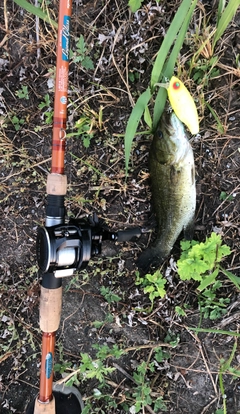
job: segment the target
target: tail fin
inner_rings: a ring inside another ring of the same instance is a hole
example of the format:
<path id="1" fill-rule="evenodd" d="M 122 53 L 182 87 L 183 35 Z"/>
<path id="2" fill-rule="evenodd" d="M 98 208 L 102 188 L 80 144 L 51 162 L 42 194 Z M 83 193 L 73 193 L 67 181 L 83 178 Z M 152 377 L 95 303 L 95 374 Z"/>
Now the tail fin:
<path id="1" fill-rule="evenodd" d="M 163 255 L 159 248 L 159 246 L 152 246 L 148 248 L 142 253 L 141 254 L 137 260 L 137 264 L 138 268 L 142 270 L 145 274 L 149 271 L 150 267 L 159 267 L 162 263 L 166 256 L 167 255 Z"/>

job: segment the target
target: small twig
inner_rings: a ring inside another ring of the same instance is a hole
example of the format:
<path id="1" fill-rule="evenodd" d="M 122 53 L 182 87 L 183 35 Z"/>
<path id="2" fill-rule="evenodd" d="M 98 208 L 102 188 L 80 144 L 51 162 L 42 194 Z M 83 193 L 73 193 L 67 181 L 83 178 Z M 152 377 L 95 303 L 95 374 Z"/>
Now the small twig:
<path id="1" fill-rule="evenodd" d="M 153 349 L 161 347 L 175 348 L 176 347 L 168 343 L 160 342 L 158 342 L 153 344 L 137 345 L 133 347 L 129 347 L 124 349 L 124 353 L 125 351 L 126 353 L 133 350 L 145 349 L 149 349 L 149 348 Z"/>
<path id="2" fill-rule="evenodd" d="M 116 363 L 113 363 L 113 366 L 119 371 L 126 377 L 130 380 L 136 384 L 137 384 L 133 377 L 125 370 Z"/>
<path id="3" fill-rule="evenodd" d="M 215 390 L 215 394 L 218 398 L 218 391 L 215 383 L 211 372 L 208 365 L 207 361 L 205 357 L 201 342 L 197 335 L 194 335 L 189 329 L 188 331 L 193 338 L 195 339 L 198 344 L 198 347 L 205 365 L 207 372 L 211 380 L 213 386 L 214 392 Z"/>
<path id="4" fill-rule="evenodd" d="M 219 398 L 215 397 L 208 405 L 204 407 L 204 408 L 201 412 L 200 414 L 203 414 L 207 412 L 209 407 L 214 403 L 215 403 L 215 401 Z"/>
<path id="5" fill-rule="evenodd" d="M 228 197 L 235 193 L 236 193 L 240 186 L 240 184 L 238 184 L 231 192 L 226 199 L 222 201 L 222 202 L 215 210 L 212 214 L 212 216 L 214 216 L 218 210 L 222 208 L 223 204 L 225 204 L 227 201 Z"/>
<path id="6" fill-rule="evenodd" d="M 7 6 L 7 0 L 4 0 L 4 15 L 5 27 L 7 33 L 8 31 L 8 21 Z"/>
<path id="7" fill-rule="evenodd" d="M 2 183 L 5 182 L 14 176 L 16 176 L 25 172 L 36 167 L 40 167 L 40 165 L 50 161 L 51 159 L 52 158 L 48 158 L 48 159 L 38 162 L 32 165 L 27 167 L 28 168 L 23 168 L 19 171 L 15 173 L 9 175 L 5 178 L 2 180 L 1 181 Z"/>
<path id="8" fill-rule="evenodd" d="M 123 82 L 126 87 L 128 94 L 130 103 L 133 108 L 135 104 L 130 91 L 129 85 L 125 79 L 121 71 L 116 62 L 114 54 L 114 50 L 117 42 L 119 40 L 119 36 L 123 26 L 125 25 L 123 23 L 118 29 L 115 36 L 112 48 L 111 54 L 112 60 Z"/>
<path id="9" fill-rule="evenodd" d="M 84 301 L 85 297 L 85 293 L 84 291 L 82 299 L 79 305 L 74 311 L 75 312 L 73 312 L 64 319 L 63 322 L 61 334 L 62 336 L 63 334 L 65 322 L 75 314 L 81 307 Z"/>
<path id="10" fill-rule="evenodd" d="M 37 60 L 39 60 L 41 56 L 41 54 L 39 44 L 40 37 L 39 36 L 39 18 L 36 14 L 36 36 L 37 52 Z M 39 7 L 38 0 L 35 0 L 35 7 Z"/>

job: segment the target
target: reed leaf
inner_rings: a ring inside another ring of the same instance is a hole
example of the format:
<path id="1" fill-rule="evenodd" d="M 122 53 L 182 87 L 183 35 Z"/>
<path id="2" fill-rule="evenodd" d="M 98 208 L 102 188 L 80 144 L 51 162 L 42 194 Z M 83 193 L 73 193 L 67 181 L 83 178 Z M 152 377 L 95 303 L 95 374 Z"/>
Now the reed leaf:
<path id="1" fill-rule="evenodd" d="M 229 24 L 233 18 L 237 10 L 240 5 L 240 0 L 230 0 L 226 7 L 222 13 L 221 17 L 220 17 L 218 22 L 217 29 L 214 36 L 212 48 L 214 51 L 214 48 L 218 40 L 219 40 Z"/>
<path id="2" fill-rule="evenodd" d="M 56 28 L 58 28 L 58 24 L 48 16 L 48 14 L 42 11 L 43 10 L 39 7 L 36 7 L 28 2 L 27 0 L 14 0 L 15 3 L 24 9 L 28 12 L 31 13 L 36 16 L 45 21 L 49 23 Z"/>
<path id="3" fill-rule="evenodd" d="M 161 76 L 163 67 L 170 50 L 174 42 L 179 31 L 185 20 L 192 3 L 192 0 L 183 0 L 183 1 L 175 15 L 159 50 L 153 67 L 151 75 L 150 85 L 152 92 L 154 89 L 154 85 L 159 82 L 160 76 Z"/>
<path id="4" fill-rule="evenodd" d="M 194 0 L 192 3 L 184 20 L 181 27 L 177 38 L 171 53 L 163 68 L 162 75 L 163 73 L 163 78 L 171 78 L 173 74 L 175 64 L 185 38 L 186 33 L 197 2 L 197 0 Z M 165 106 L 167 95 L 165 88 L 160 88 L 156 97 L 155 102 L 153 116 L 153 133 L 156 128 L 161 116 Z"/>
<path id="5" fill-rule="evenodd" d="M 124 141 L 125 141 L 125 157 L 126 175 L 128 171 L 128 166 L 133 138 L 136 134 L 137 129 L 142 116 L 144 113 L 148 121 L 148 125 L 150 125 L 149 114 L 145 112 L 147 105 L 151 98 L 155 88 L 155 85 L 159 80 L 163 72 L 166 76 L 171 77 L 177 57 L 180 51 L 189 23 L 191 17 L 196 4 L 197 0 L 183 0 L 177 12 L 174 17 L 160 48 L 153 66 L 150 82 L 150 86 L 138 99 L 129 118 L 126 129 Z M 165 105 L 167 94 L 166 90 L 164 88 L 160 88 L 155 102 L 153 122 L 153 130 L 157 124 Z M 166 65 L 166 60 L 173 45 L 174 45 L 169 58 Z"/>
<path id="6" fill-rule="evenodd" d="M 125 163 L 126 173 L 127 175 L 129 161 L 130 157 L 132 142 L 135 135 L 140 121 L 145 110 L 152 95 L 149 86 L 139 97 L 132 111 L 127 124 L 125 135 Z"/>

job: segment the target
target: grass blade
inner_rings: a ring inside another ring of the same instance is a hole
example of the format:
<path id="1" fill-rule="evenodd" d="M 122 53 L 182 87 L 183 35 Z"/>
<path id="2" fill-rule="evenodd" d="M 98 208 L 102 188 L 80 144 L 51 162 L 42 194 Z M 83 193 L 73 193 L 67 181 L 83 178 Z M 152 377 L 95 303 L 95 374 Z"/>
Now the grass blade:
<path id="1" fill-rule="evenodd" d="M 58 27 L 58 24 L 53 20 L 44 12 L 43 12 L 41 8 L 37 7 L 36 7 L 31 4 L 26 0 L 14 0 L 15 3 L 24 9 L 28 12 L 33 14 L 43 20 L 49 23 L 56 28 Z"/>
<path id="2" fill-rule="evenodd" d="M 135 135 L 141 118 L 143 114 L 152 95 L 151 94 L 150 88 L 148 87 L 139 97 L 132 111 L 127 124 L 124 141 L 125 141 L 125 159 L 126 173 L 127 175 L 129 161 L 130 157 L 131 148 L 133 139 Z"/>
<path id="3" fill-rule="evenodd" d="M 186 326 L 188 327 L 184 327 L 188 330 L 194 331 L 198 333 L 201 332 L 206 333 L 210 333 L 226 335 L 230 336 L 239 337 L 240 339 L 240 333 L 229 331 L 229 330 L 227 331 L 219 329 L 205 328 L 200 328 L 190 327 Z"/>
<path id="4" fill-rule="evenodd" d="M 219 23 L 219 21 L 220 19 L 223 11 L 225 7 L 226 0 L 219 0 L 218 8 L 217 19 L 217 27 Z"/>
<path id="5" fill-rule="evenodd" d="M 194 9 L 197 2 L 197 0 L 183 0 L 177 12 L 174 17 L 160 48 L 153 66 L 151 75 L 150 86 L 138 99 L 129 118 L 125 134 L 125 160 L 126 172 L 127 174 L 132 142 L 137 130 L 138 125 L 142 116 L 155 88 L 155 84 L 159 81 L 160 76 L 162 75 L 163 67 L 165 67 L 164 73 L 169 77 L 172 75 L 177 57 L 182 45 Z M 155 128 L 163 111 L 165 105 L 167 94 L 166 89 L 162 88 L 158 91 L 154 109 L 153 128 Z M 171 54 L 166 66 L 166 59 L 173 44 L 174 46 Z"/>
<path id="6" fill-rule="evenodd" d="M 215 35 L 214 34 L 213 44 L 212 48 L 214 49 L 216 43 L 220 38 L 226 29 L 228 25 L 234 16 L 237 10 L 240 5 L 240 0 L 230 0 L 218 22 L 218 26 Z"/>
<path id="7" fill-rule="evenodd" d="M 240 277 L 239 277 L 235 275 L 231 272 L 226 270 L 221 267 L 221 270 L 224 275 L 228 277 L 231 282 L 236 286 L 239 291 L 240 291 Z"/>
<path id="8" fill-rule="evenodd" d="M 180 51 L 185 38 L 186 33 L 188 29 L 190 21 L 192 17 L 197 1 L 198 0 L 194 0 L 191 5 L 180 29 L 179 33 L 172 51 L 168 60 L 164 66 L 163 71 L 163 76 L 170 79 L 173 73 L 176 60 Z M 167 95 L 165 88 L 160 88 L 155 101 L 153 117 L 153 132 L 156 128 L 161 116 L 164 109 L 165 104 Z"/>
<path id="9" fill-rule="evenodd" d="M 225 131 L 224 127 L 221 122 L 220 119 L 214 109 L 205 101 L 205 104 L 207 108 L 208 108 L 211 113 L 217 124 L 217 131 L 221 134 L 223 134 Z"/>
<path id="10" fill-rule="evenodd" d="M 154 106 L 153 115 L 153 120 L 152 127 L 153 133 L 156 129 L 162 114 L 164 110 L 165 105 L 167 98 L 167 90 L 163 87 L 161 87 L 158 92 L 156 97 Z M 168 76 L 171 77 L 171 74 Z"/>
<path id="11" fill-rule="evenodd" d="M 160 48 L 158 52 L 157 57 L 153 66 L 151 77 L 150 85 L 152 92 L 155 84 L 158 83 L 161 75 L 163 66 L 168 54 L 170 49 L 176 38 L 177 34 L 186 18 L 187 14 L 193 0 L 183 0 L 183 1 L 177 12 L 174 17 Z"/>

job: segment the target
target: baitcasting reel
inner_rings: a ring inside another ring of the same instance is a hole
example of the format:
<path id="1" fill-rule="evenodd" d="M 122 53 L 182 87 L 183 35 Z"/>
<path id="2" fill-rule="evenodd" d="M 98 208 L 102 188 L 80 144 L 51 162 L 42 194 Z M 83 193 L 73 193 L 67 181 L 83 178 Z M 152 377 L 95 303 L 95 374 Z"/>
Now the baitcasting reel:
<path id="1" fill-rule="evenodd" d="M 56 278 L 60 278 L 73 275 L 76 270 L 83 269 L 87 266 L 89 260 L 93 256 L 101 253 L 101 245 L 103 240 L 108 240 L 122 242 L 131 240 L 131 239 L 140 237 L 142 233 L 140 228 L 134 228 L 116 232 L 111 232 L 107 230 L 103 221 L 99 220 L 95 213 L 94 216 L 82 219 L 70 219 L 69 224 L 59 224 L 49 227 L 38 227 L 36 247 L 37 253 L 37 259 L 40 270 L 44 273 L 49 272 L 53 273 Z"/>

